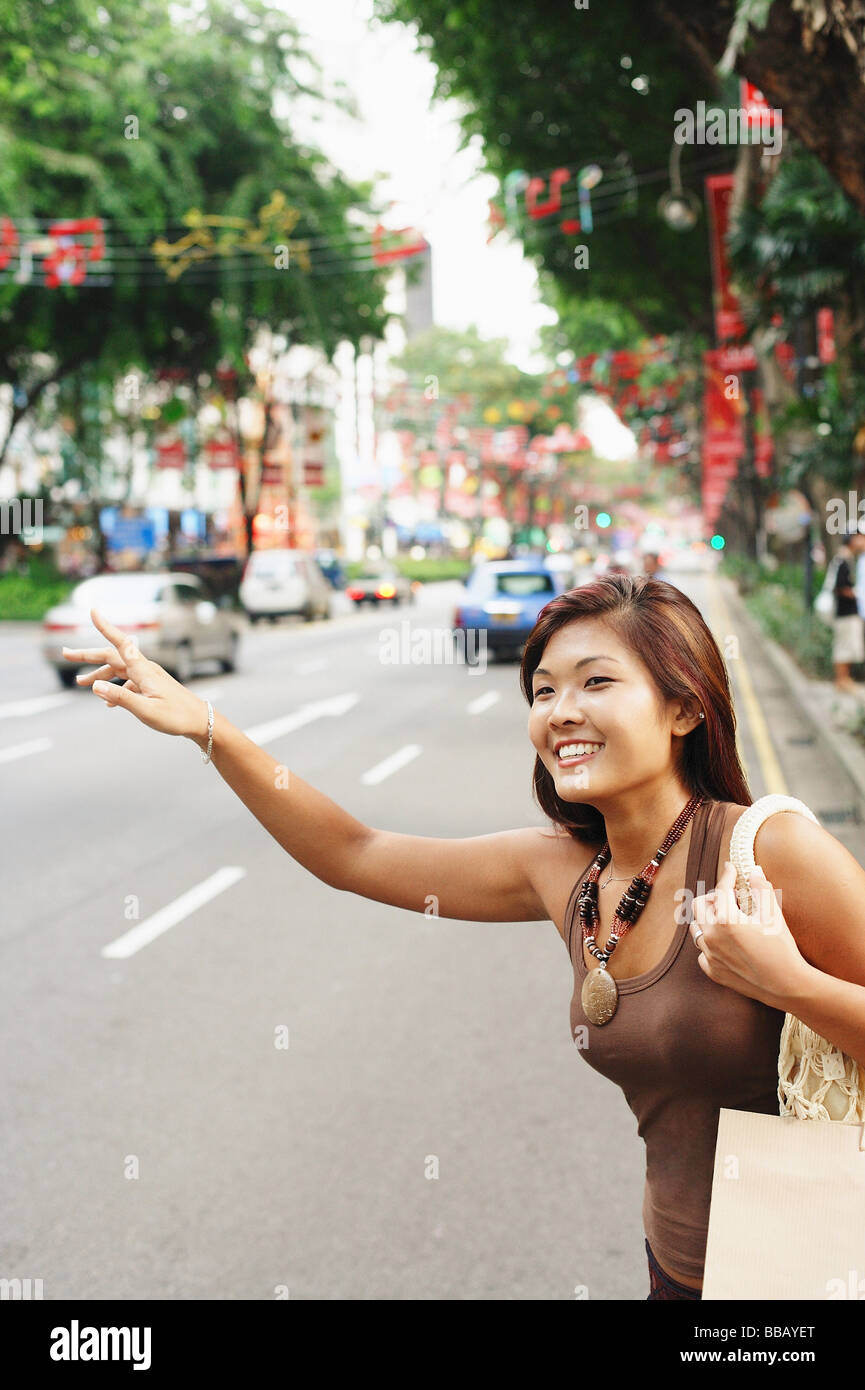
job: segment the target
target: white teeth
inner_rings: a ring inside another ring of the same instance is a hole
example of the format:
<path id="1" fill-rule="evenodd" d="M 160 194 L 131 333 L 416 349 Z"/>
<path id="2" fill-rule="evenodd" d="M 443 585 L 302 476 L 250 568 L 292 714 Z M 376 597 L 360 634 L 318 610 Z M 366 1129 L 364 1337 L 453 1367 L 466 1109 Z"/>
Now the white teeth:
<path id="1" fill-rule="evenodd" d="M 564 746 L 558 750 L 557 755 L 560 760 L 569 758 L 582 756 L 587 753 L 592 753 L 604 746 L 603 744 L 587 743 L 580 743 Z"/>

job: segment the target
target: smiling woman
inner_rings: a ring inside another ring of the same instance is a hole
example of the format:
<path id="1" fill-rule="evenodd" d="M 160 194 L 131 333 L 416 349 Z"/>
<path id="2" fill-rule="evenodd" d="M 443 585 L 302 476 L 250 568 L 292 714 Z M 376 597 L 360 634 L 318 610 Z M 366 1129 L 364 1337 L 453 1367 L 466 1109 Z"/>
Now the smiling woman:
<path id="1" fill-rule="evenodd" d="M 865 875 L 850 857 L 837 865 L 838 888 L 828 895 L 803 882 L 803 856 L 783 853 L 783 831 L 761 833 L 780 886 L 792 883 L 806 907 L 772 951 L 764 949 L 759 930 L 736 938 L 736 956 L 727 955 L 710 925 L 686 948 L 694 901 L 721 880 L 734 823 L 753 802 L 737 754 L 731 692 L 724 660 L 699 611 L 678 588 L 648 577 L 611 574 L 551 599 L 542 610 L 526 646 L 520 673 L 534 753 L 534 791 L 551 824 L 454 839 L 403 834 L 366 825 L 275 759 L 138 649 L 130 635 L 90 610 L 108 646 L 63 651 L 69 663 L 97 665 L 78 679 L 110 706 L 121 706 L 154 731 L 190 738 L 275 841 L 302 866 L 335 889 L 427 915 L 483 922 L 553 921 L 570 953 L 574 983 L 570 1015 L 572 1036 L 588 1064 L 621 1087 L 647 1149 L 643 1209 L 653 1298 L 700 1298 L 715 1143 L 720 1107 L 777 1114 L 777 1063 L 781 1026 L 788 1009 L 855 1057 L 865 1054 L 865 987 L 865 952 L 852 933 Z M 831 953 L 825 947 L 824 899 L 836 915 Z M 838 843 L 820 830 L 822 852 Z"/>
<path id="2" fill-rule="evenodd" d="M 849 919 L 865 888 L 864 871 L 825 831 L 777 816 L 760 839 L 777 884 L 789 884 L 809 912 L 797 912 L 795 938 L 777 910 L 778 932 L 769 943 L 755 929 L 738 938 L 695 930 L 696 953 L 683 949 L 696 900 L 703 904 L 707 888 L 728 881 L 724 870 L 733 825 L 752 801 L 737 753 L 731 692 L 723 658 L 699 611 L 678 588 L 650 578 L 609 575 L 558 597 L 544 607 L 522 657 L 521 683 L 530 708 L 528 728 L 535 749 L 534 788 L 538 802 L 558 828 L 582 846 L 602 846 L 570 889 L 561 930 L 575 970 L 570 1022 L 574 1039 L 588 1064 L 621 1087 L 645 1141 L 647 1163 L 643 1210 L 652 1299 L 698 1299 L 702 1282 L 720 1108 L 778 1114 L 778 1044 L 786 1010 L 794 1011 L 856 1054 L 862 1054 L 865 1028 L 850 1027 L 858 1003 L 840 982 L 812 969 L 800 944 L 841 968 L 847 981 L 865 978 L 865 944 L 816 948 L 823 916 L 816 898 L 823 889 L 808 857 L 782 848 L 821 839 L 823 854 L 838 865 L 846 911 L 834 894 L 835 910 Z M 700 942 L 704 934 L 713 943 L 707 957 Z"/>
<path id="3" fill-rule="evenodd" d="M 663 581 L 610 574 L 561 595 L 545 606 L 525 648 L 521 668 L 522 689 L 531 709 L 529 732 L 537 752 L 534 774 L 535 795 L 544 812 L 581 842 L 593 845 L 609 837 L 617 867 L 624 868 L 633 860 L 635 873 L 643 839 L 639 837 L 636 857 L 620 834 L 612 834 L 597 798 L 605 786 L 621 795 L 632 782 L 645 789 L 647 759 L 657 772 L 674 773 L 678 791 L 668 784 L 669 805 L 696 794 L 748 805 L 752 802 L 737 750 L 735 716 L 725 662 L 698 609 L 680 589 Z M 599 721 L 613 719 L 616 733 L 611 749 L 592 759 L 591 796 L 582 795 L 589 775 L 562 778 L 559 774 L 574 763 L 555 755 L 578 735 L 585 742 L 605 744 L 609 732 Z M 580 720 L 567 720 L 568 704 L 577 688 L 593 695 L 582 704 Z M 669 724 L 669 736 L 660 737 Z"/>

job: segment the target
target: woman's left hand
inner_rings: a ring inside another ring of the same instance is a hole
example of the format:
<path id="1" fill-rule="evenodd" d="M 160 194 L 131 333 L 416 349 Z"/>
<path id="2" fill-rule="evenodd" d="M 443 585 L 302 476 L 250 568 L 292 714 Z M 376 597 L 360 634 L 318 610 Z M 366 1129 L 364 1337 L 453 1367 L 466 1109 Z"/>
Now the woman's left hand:
<path id="1" fill-rule="evenodd" d="M 698 963 L 705 974 L 714 981 L 775 1008 L 784 1008 L 784 1000 L 794 993 L 797 979 L 808 967 L 785 920 L 774 889 L 758 865 L 749 879 L 754 908 L 748 916 L 738 906 L 735 893 L 736 869 L 728 860 L 714 890 L 694 899 L 690 933 L 699 951 Z"/>

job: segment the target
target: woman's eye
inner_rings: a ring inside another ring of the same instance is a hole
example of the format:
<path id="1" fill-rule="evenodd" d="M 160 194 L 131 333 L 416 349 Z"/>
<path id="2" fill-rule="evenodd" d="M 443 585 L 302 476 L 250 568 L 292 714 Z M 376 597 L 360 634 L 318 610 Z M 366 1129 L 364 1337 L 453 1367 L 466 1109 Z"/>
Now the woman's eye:
<path id="1" fill-rule="evenodd" d="M 594 681 L 598 680 L 607 683 L 611 683 L 611 678 L 597 676 L 590 678 L 587 682 L 587 688 Z M 552 687 L 542 687 L 535 690 L 534 694 L 534 698 L 537 698 L 541 695 L 552 691 Z"/>

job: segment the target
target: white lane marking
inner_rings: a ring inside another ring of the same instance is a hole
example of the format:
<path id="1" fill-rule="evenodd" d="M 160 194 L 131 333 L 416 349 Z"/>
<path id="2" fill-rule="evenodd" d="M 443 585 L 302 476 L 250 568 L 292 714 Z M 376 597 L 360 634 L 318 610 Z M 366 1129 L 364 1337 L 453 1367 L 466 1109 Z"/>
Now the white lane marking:
<path id="1" fill-rule="evenodd" d="M 297 674 L 302 675 L 306 675 L 325 668 L 329 663 L 327 659 L 322 658 L 304 662 L 298 665 L 295 669 Z"/>
<path id="2" fill-rule="evenodd" d="M 366 785 L 377 784 L 415 758 L 421 753 L 422 749 L 420 745 L 410 744 L 405 746 L 376 765 L 361 776 L 361 782 Z"/>
<path id="3" fill-rule="evenodd" d="M 0 762 L 12 761 L 34 753 L 45 751 L 52 746 L 52 740 L 43 738 L 0 749 Z"/>
<path id="4" fill-rule="evenodd" d="M 481 713 L 499 701 L 501 697 L 500 692 L 496 691 L 488 691 L 478 697 L 468 704 L 467 708 L 467 712 L 474 714 Z"/>
<path id="5" fill-rule="evenodd" d="M 360 697 L 355 693 L 348 693 L 308 704 L 294 713 L 245 730 L 246 736 L 254 742 L 260 744 L 294 731 L 319 718 L 344 714 L 357 703 Z"/>
<path id="6" fill-rule="evenodd" d="M 102 948 L 101 955 L 107 958 L 128 958 L 245 876 L 248 871 L 242 867 L 227 865 L 121 936 Z"/>
<path id="7" fill-rule="evenodd" d="M 58 693 L 44 696 L 13 701 L 0 705 L 0 718 L 25 716 L 41 712 L 68 701 L 72 698 L 69 694 Z"/>

